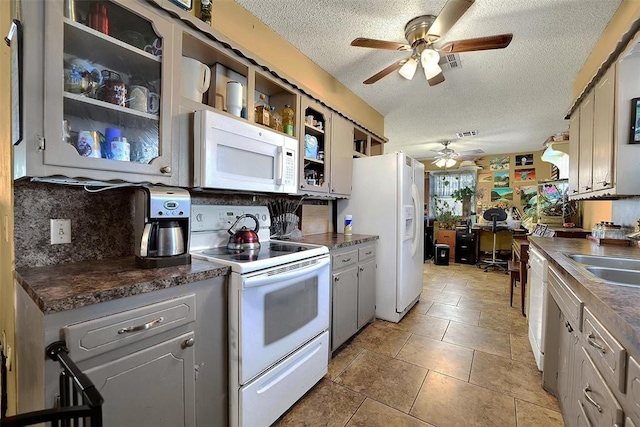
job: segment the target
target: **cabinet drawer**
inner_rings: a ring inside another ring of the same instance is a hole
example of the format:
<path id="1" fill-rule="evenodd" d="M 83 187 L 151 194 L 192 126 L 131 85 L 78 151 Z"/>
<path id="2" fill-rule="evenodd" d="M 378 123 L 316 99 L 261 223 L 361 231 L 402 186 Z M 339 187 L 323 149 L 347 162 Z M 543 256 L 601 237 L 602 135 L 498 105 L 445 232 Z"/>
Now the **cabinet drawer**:
<path id="1" fill-rule="evenodd" d="M 574 386 L 579 407 L 584 411 L 585 418 L 588 420 L 587 425 L 596 426 L 607 426 L 620 425 L 623 420 L 623 413 L 622 408 L 598 371 L 584 348 L 578 350 L 580 356 L 577 360 L 579 364 L 578 369 L 578 374 Z"/>
<path id="2" fill-rule="evenodd" d="M 586 307 L 584 311 L 583 340 L 584 346 L 602 375 L 609 383 L 613 387 L 617 387 L 623 394 L 625 390 L 625 372 L 626 352 L 624 348 L 593 315 Z"/>
<path id="3" fill-rule="evenodd" d="M 627 391 L 626 396 L 627 401 L 625 407 L 625 411 L 627 412 L 627 416 L 631 418 L 631 420 L 625 422 L 625 426 L 630 425 L 627 423 L 633 420 L 640 426 L 640 365 L 635 358 L 629 356 L 628 361 L 628 372 L 626 382 Z"/>
<path id="4" fill-rule="evenodd" d="M 376 253 L 375 250 L 375 246 L 365 246 L 367 247 L 359 248 L 358 251 L 358 257 L 359 261 L 364 261 L 366 260 L 375 258 Z"/>
<path id="5" fill-rule="evenodd" d="M 355 249 L 350 251 L 334 255 L 332 255 L 332 269 L 338 269 L 347 266 L 352 265 L 358 262 L 358 250 Z"/>
<path id="6" fill-rule="evenodd" d="M 181 297 L 144 306 L 130 310 L 72 325 L 63 328 L 70 357 L 76 361 L 84 360 L 140 340 L 147 338 L 188 323 L 195 321 L 195 294 L 189 294 Z"/>
<path id="7" fill-rule="evenodd" d="M 583 312 L 583 302 L 578 297 L 559 276 L 555 269 L 550 267 L 548 277 L 549 290 L 561 310 L 565 315 L 571 324 L 578 328 L 578 330 L 582 331 L 583 323 L 582 324 Z"/>

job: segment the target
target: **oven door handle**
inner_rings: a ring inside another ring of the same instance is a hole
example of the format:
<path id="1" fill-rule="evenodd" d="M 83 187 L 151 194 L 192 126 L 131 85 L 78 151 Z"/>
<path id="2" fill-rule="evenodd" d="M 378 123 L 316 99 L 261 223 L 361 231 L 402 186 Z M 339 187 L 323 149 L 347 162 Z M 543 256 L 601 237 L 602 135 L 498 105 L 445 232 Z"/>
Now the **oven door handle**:
<path id="1" fill-rule="evenodd" d="M 313 264 L 299 268 L 285 271 L 276 275 L 265 272 L 255 276 L 250 276 L 245 278 L 243 288 L 250 288 L 266 285 L 273 284 L 277 276 L 277 282 L 282 282 L 294 278 L 298 278 L 301 276 L 308 275 L 323 268 L 328 267 L 330 261 L 328 256 L 316 260 Z M 284 267 L 276 267 L 276 269 L 282 268 Z"/>

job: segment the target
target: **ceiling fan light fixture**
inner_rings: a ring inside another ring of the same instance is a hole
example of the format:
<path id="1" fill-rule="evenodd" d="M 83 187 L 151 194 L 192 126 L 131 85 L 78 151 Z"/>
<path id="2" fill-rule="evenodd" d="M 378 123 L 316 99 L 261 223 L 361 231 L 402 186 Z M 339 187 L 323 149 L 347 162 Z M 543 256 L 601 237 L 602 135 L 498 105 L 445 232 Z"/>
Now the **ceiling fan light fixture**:
<path id="1" fill-rule="evenodd" d="M 412 80 L 415 74 L 417 67 L 418 64 L 416 59 L 412 57 L 400 68 L 399 73 L 402 77 L 408 80 Z"/>
<path id="2" fill-rule="evenodd" d="M 451 158 L 447 159 L 446 158 L 445 166 L 448 168 L 452 167 L 456 164 L 456 160 Z"/>
<path id="3" fill-rule="evenodd" d="M 447 159 L 443 158 L 439 158 L 435 163 L 436 166 L 440 168 L 444 167 Z"/>
<path id="4" fill-rule="evenodd" d="M 423 65 L 423 66 L 425 77 L 428 81 L 429 80 L 435 77 L 441 73 L 442 71 L 441 67 L 436 63 L 434 64 L 430 64 L 426 66 Z"/>
<path id="5" fill-rule="evenodd" d="M 437 65 L 440 59 L 440 56 L 438 52 L 430 48 L 426 48 L 420 53 L 421 61 L 422 66 L 426 68 L 430 65 Z"/>
<path id="6" fill-rule="evenodd" d="M 434 162 L 437 167 L 441 168 L 445 167 L 448 168 L 452 167 L 456 164 L 456 160 L 452 158 L 445 158 L 443 157 Z"/>

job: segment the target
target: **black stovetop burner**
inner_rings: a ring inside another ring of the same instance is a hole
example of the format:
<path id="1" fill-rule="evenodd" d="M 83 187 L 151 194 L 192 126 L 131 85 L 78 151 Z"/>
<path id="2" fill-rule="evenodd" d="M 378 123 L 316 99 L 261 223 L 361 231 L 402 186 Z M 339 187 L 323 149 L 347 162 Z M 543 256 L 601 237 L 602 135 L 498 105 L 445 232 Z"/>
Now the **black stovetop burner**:
<path id="1" fill-rule="evenodd" d="M 294 244 L 273 243 L 269 242 L 261 245 L 260 249 L 238 250 L 231 250 L 226 247 L 219 247 L 207 249 L 202 251 L 203 255 L 215 256 L 241 262 L 248 262 L 255 261 L 259 259 L 267 259 L 307 250 L 309 248 L 302 245 Z"/>

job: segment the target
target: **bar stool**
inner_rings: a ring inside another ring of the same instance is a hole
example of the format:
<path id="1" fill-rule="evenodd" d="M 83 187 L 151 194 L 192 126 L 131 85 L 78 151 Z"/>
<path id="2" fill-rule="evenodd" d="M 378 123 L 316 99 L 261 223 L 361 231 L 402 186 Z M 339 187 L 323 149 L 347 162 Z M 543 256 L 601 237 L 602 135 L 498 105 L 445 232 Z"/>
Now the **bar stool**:
<path id="1" fill-rule="evenodd" d="M 516 282 L 521 282 L 521 301 L 522 313 L 525 317 L 524 303 L 525 297 L 525 291 L 524 284 L 521 280 L 521 274 L 519 263 L 515 261 L 509 260 L 508 263 L 508 271 L 510 274 L 510 305 L 512 308 L 513 300 L 514 289 L 516 286 Z"/>

